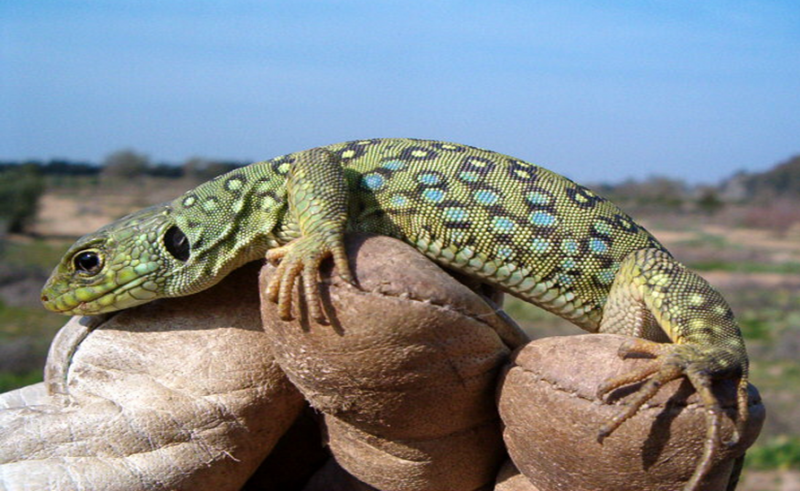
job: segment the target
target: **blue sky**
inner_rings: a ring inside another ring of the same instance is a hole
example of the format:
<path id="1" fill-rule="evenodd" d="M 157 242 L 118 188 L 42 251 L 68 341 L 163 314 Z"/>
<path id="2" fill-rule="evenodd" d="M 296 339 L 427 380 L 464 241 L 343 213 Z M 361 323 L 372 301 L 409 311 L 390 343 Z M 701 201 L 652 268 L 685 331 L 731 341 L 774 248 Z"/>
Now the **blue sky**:
<path id="1" fill-rule="evenodd" d="M 693 182 L 713 182 L 741 169 L 762 171 L 800 151 L 800 1 L 604 1 L 570 0 L 429 1 L 117 0 L 0 0 L 0 159 L 61 157 L 97 161 L 123 146 L 147 153 L 155 160 L 179 162 L 193 155 L 253 161 L 332 142 L 371 137 L 407 136 L 448 140 L 485 147 L 544 165 L 581 182 L 615 181 L 661 174 Z"/>

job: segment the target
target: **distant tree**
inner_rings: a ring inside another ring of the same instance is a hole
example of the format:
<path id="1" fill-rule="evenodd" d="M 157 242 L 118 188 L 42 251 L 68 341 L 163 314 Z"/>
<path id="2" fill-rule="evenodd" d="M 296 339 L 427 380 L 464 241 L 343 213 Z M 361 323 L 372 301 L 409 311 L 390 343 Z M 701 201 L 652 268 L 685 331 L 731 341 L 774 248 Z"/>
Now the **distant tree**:
<path id="1" fill-rule="evenodd" d="M 146 174 L 150 166 L 150 161 L 148 156 L 141 154 L 129 149 L 124 149 L 109 154 L 104 160 L 103 165 L 104 167 L 102 172 L 104 176 L 123 178 L 133 178 Z"/>
<path id="2" fill-rule="evenodd" d="M 86 162 L 77 162 L 64 159 L 52 159 L 41 167 L 44 175 L 67 176 L 91 176 L 99 174 L 101 168 L 97 165 Z"/>
<path id="3" fill-rule="evenodd" d="M 184 174 L 184 169 L 180 166 L 167 163 L 159 163 L 159 164 L 152 166 L 148 169 L 147 174 L 154 177 L 169 178 L 181 178 Z"/>
<path id="4" fill-rule="evenodd" d="M 777 165 L 768 171 L 750 176 L 746 183 L 747 187 L 751 194 L 761 198 L 772 199 L 778 196 L 796 200 L 800 197 L 800 155 L 796 155 Z"/>
<path id="5" fill-rule="evenodd" d="M 17 233 L 24 232 L 36 216 L 39 200 L 45 189 L 45 182 L 38 165 L 21 165 L 13 167 L 7 167 L 0 171 L 0 202 L 4 203 L 0 209 L 0 225 L 5 233 L 10 232 Z"/>
<path id="6" fill-rule="evenodd" d="M 713 188 L 708 187 L 702 190 L 696 203 L 699 210 L 707 214 L 712 215 L 718 212 L 724 207 L 724 203 L 720 198 L 717 191 Z"/>
<path id="7" fill-rule="evenodd" d="M 185 175 L 201 181 L 206 181 L 240 166 L 241 164 L 230 162 L 226 162 L 200 157 L 191 157 L 182 166 Z"/>
<path id="8" fill-rule="evenodd" d="M 688 196 L 688 186 L 681 180 L 658 176 L 654 176 L 642 181 L 628 180 L 614 187 L 608 195 L 613 201 L 642 208 L 658 210 L 680 210 Z"/>

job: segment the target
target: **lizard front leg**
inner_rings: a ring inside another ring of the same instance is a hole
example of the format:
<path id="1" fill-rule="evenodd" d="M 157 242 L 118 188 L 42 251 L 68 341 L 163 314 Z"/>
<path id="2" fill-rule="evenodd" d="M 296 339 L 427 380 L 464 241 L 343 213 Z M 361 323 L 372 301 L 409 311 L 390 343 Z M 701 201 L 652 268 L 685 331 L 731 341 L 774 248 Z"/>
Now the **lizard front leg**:
<path id="1" fill-rule="evenodd" d="M 328 257 L 333 257 L 339 276 L 349 283 L 353 282 L 344 247 L 343 239 L 347 218 L 348 187 L 341 163 L 332 152 L 322 148 L 318 148 L 299 153 L 287 176 L 287 195 L 289 207 L 289 218 L 298 226 L 301 236 L 285 245 L 268 251 L 267 258 L 270 262 L 279 263 L 277 270 L 269 284 L 266 293 L 269 300 L 278 304 L 280 318 L 285 320 L 292 319 L 292 296 L 296 282 L 301 278 L 310 317 L 320 322 L 325 320 L 321 306 L 318 287 L 318 273 L 321 262 Z"/>
<path id="2" fill-rule="evenodd" d="M 719 436 L 723 411 L 711 389 L 713 381 L 726 378 L 738 379 L 736 435 L 742 435 L 748 416 L 748 360 L 740 330 L 728 305 L 719 293 L 703 279 L 677 262 L 666 252 L 654 248 L 633 252 L 623 260 L 609 294 L 599 332 L 623 334 L 636 337 L 621 347 L 620 357 L 645 356 L 653 359 L 651 365 L 608 381 L 597 391 L 600 397 L 620 387 L 634 383 L 643 382 L 624 410 L 600 429 L 600 441 L 631 417 L 667 382 L 682 377 L 687 377 L 698 393 L 706 410 L 707 430 L 703 455 L 685 489 L 696 490 L 710 469 L 722 443 Z"/>

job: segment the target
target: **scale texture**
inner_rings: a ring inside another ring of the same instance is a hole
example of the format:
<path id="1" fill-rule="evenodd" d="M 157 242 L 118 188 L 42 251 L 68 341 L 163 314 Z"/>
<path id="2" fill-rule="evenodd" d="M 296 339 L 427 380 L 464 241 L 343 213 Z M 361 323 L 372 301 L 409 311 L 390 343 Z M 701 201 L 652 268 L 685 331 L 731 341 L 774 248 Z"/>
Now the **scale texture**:
<path id="1" fill-rule="evenodd" d="M 632 336 L 631 342 L 619 355 L 653 357 L 652 365 L 607 382 L 598 391 L 603 395 L 625 385 L 643 382 L 622 412 L 599 431 L 601 441 L 634 414 L 665 382 L 687 376 L 709 410 L 706 450 L 687 489 L 698 489 L 718 452 L 722 411 L 710 388 L 714 379 L 735 378 L 739 385 L 738 428 L 747 421 L 747 356 L 740 330 L 726 301 L 704 280 L 677 262 L 649 232 L 610 202 L 577 183 L 544 168 L 506 155 L 460 144 L 414 139 L 375 139 L 349 142 L 303 151 L 237 169 L 200 186 L 173 201 L 137 212 L 79 240 L 68 252 L 42 291 L 46 308 L 69 314 L 93 314 L 127 308 L 158 298 L 187 295 L 208 288 L 238 266 L 262 256 L 280 264 L 266 296 L 277 303 L 281 318 L 291 318 L 295 285 L 303 285 L 309 317 L 325 320 L 318 298 L 318 272 L 321 261 L 331 256 L 341 277 L 353 283 L 342 244 L 345 231 L 378 233 L 405 241 L 442 266 L 487 283 L 567 319 L 590 332 L 607 332 Z"/>

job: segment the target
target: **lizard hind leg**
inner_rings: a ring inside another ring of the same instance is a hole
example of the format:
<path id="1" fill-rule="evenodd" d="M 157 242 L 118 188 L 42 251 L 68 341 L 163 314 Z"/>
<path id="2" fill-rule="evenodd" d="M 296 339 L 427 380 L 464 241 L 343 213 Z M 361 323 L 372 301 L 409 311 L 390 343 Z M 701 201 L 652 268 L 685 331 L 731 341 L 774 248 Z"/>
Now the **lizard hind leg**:
<path id="1" fill-rule="evenodd" d="M 618 388 L 643 381 L 644 383 L 627 403 L 625 410 L 616 415 L 600 428 L 597 438 L 600 442 L 625 422 L 636 414 L 640 408 L 653 398 L 664 384 L 685 376 L 689 379 L 700 397 L 705 409 L 706 421 L 706 432 L 702 455 L 697 466 L 685 488 L 687 490 L 697 489 L 702 479 L 711 469 L 714 458 L 722 444 L 720 434 L 723 412 L 722 408 L 712 390 L 712 378 L 690 361 L 697 357 L 696 347 L 689 345 L 664 344 L 651 342 L 638 338 L 633 338 L 621 346 L 619 353 L 620 357 L 625 358 L 632 356 L 654 356 L 653 362 L 640 369 L 606 381 L 598 390 L 599 399 Z"/>
<path id="2" fill-rule="evenodd" d="M 600 430 L 600 441 L 629 419 L 669 381 L 686 376 L 698 393 L 706 413 L 706 432 L 702 456 L 684 490 L 696 490 L 711 469 L 721 449 L 722 406 L 711 388 L 715 381 L 727 378 L 738 379 L 737 396 L 737 435 L 741 435 L 748 418 L 747 370 L 748 362 L 740 330 L 727 303 L 706 281 L 677 262 L 666 252 L 653 248 L 633 252 L 622 261 L 609 294 L 599 332 L 623 334 L 635 337 L 620 348 L 620 357 L 643 356 L 654 359 L 646 367 L 607 381 L 598 390 L 600 396 L 633 382 L 645 382 L 636 391 L 624 411 L 610 419 Z"/>

